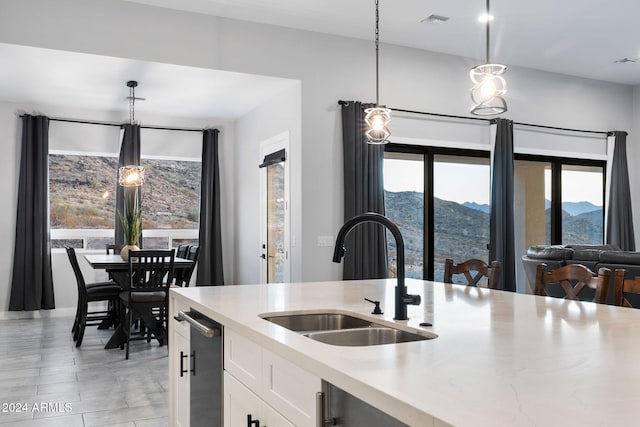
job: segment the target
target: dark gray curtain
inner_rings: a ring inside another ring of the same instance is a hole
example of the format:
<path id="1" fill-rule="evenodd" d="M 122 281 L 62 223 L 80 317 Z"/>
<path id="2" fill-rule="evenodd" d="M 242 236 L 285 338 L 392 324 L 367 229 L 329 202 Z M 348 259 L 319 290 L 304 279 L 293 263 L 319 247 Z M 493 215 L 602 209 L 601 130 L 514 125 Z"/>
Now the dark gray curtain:
<path id="1" fill-rule="evenodd" d="M 626 149 L 626 141 L 627 133 L 622 131 L 615 131 L 613 134 L 615 138 L 615 145 L 611 170 L 609 186 L 609 194 L 608 211 L 606 229 L 606 243 L 615 245 L 626 251 L 635 251 L 635 243 L 631 201 Z"/>
<path id="2" fill-rule="evenodd" d="M 49 118 L 42 116 L 23 115 L 22 128 L 22 143 L 17 208 L 17 215 L 12 277 L 9 310 L 14 311 L 27 310 L 54 309 L 55 305 L 51 265 L 51 252 L 49 234 L 48 157 L 48 138 Z"/>
<path id="3" fill-rule="evenodd" d="M 514 161 L 513 138 L 513 122 L 506 119 L 496 119 L 496 136 L 491 169 L 492 173 L 490 227 L 490 240 L 489 261 L 497 260 L 502 264 L 498 284 L 498 289 L 516 291 L 514 236 Z"/>
<path id="4" fill-rule="evenodd" d="M 215 129 L 206 129 L 203 133 L 202 168 L 201 177 L 201 198 L 200 217 L 199 240 L 200 252 L 197 271 L 196 285 L 224 285 L 221 228 L 220 201 L 220 188 L 218 142 L 219 131 Z"/>
<path id="5" fill-rule="evenodd" d="M 121 143 L 118 161 L 118 169 L 116 177 L 116 201 L 115 224 L 115 244 L 125 244 L 124 231 L 118 213 L 119 212 L 124 215 L 125 211 L 125 197 L 129 197 L 132 192 L 138 192 L 138 202 L 142 204 L 141 187 L 133 188 L 129 188 L 123 187 L 118 184 L 119 178 L 119 168 L 128 165 L 140 165 L 140 125 L 136 124 L 125 124 L 121 126 L 124 130 L 123 138 Z"/>
<path id="6" fill-rule="evenodd" d="M 385 214 L 382 170 L 384 154 L 384 146 L 367 144 L 365 140 L 364 127 L 364 109 L 370 106 L 351 101 L 342 105 L 343 156 L 344 162 L 344 217 L 345 221 L 359 214 L 370 212 Z M 348 280 L 357 279 L 386 278 L 388 273 L 386 236 L 384 228 L 378 224 L 366 223 L 358 226 L 351 231 L 345 241 L 346 254 L 344 258 L 343 279 Z"/>

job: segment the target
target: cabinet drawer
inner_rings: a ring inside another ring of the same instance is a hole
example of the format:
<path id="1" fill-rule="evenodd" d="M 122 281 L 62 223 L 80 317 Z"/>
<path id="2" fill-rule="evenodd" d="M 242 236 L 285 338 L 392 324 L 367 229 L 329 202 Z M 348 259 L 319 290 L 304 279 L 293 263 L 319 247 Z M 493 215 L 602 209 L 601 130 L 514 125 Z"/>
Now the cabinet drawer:
<path id="1" fill-rule="evenodd" d="M 321 379 L 302 369 L 293 363 L 264 349 L 262 354 L 263 360 L 264 400 L 296 425 L 303 426 L 314 425 L 316 410 L 316 393 L 321 391 Z"/>
<path id="2" fill-rule="evenodd" d="M 260 391 L 262 374 L 262 347 L 245 338 L 226 327 L 224 335 L 224 369 L 234 376 L 246 386 L 255 391 Z"/>
<path id="3" fill-rule="evenodd" d="M 190 328 L 189 324 L 185 321 L 180 322 L 176 320 L 172 317 L 177 315 L 179 311 L 186 312 L 190 310 L 190 306 L 177 299 L 174 298 L 172 299 L 173 305 L 172 311 L 169 313 L 171 314 L 170 321 L 173 322 L 174 330 L 176 333 L 181 335 L 185 338 L 189 339 L 190 335 Z"/>

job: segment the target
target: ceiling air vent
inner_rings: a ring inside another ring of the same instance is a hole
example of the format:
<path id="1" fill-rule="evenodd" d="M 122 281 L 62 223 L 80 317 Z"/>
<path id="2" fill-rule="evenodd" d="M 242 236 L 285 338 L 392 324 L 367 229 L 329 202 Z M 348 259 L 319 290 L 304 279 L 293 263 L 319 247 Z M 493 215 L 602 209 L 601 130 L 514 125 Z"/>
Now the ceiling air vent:
<path id="1" fill-rule="evenodd" d="M 422 23 L 434 23 L 441 24 L 449 20 L 451 18 L 444 16 L 435 14 L 431 14 L 425 18 L 420 21 Z"/>
<path id="2" fill-rule="evenodd" d="M 634 63 L 638 62 L 639 58 L 635 58 L 625 57 L 626 58 L 619 59 L 614 61 L 614 63 Z"/>

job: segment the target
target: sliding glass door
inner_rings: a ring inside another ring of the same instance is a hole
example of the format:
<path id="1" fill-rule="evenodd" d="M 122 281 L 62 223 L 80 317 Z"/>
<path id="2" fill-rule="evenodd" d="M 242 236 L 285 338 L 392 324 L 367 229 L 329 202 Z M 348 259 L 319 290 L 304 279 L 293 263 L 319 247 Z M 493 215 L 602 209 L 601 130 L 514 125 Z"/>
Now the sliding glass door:
<path id="1" fill-rule="evenodd" d="M 425 267 L 424 258 L 425 254 L 424 241 L 425 234 L 424 221 L 425 216 L 424 201 L 424 155 L 419 153 L 385 152 L 383 175 L 384 181 L 385 213 L 400 228 L 405 244 L 405 271 L 406 277 L 421 279 L 425 276 Z M 387 230 L 387 239 L 389 262 L 389 277 L 395 277 L 396 269 L 396 251 L 395 240 Z"/>
<path id="2" fill-rule="evenodd" d="M 519 259 L 526 254 L 528 248 L 535 245 L 557 245 L 562 244 L 585 245 L 604 244 L 604 190 L 605 162 L 601 161 L 522 155 L 517 155 L 514 167 L 514 193 L 516 260 L 517 280 L 520 292 L 531 291 L 532 287 L 530 282 L 526 288 L 527 279 Z"/>
<path id="3" fill-rule="evenodd" d="M 384 164 L 385 208 L 386 215 L 399 226 L 405 240 L 406 267 L 407 277 L 442 280 L 445 258 L 452 258 L 457 261 L 476 258 L 487 261 L 489 237 L 489 152 L 398 146 L 390 145 L 386 148 Z M 395 272 L 395 249 L 393 239 L 389 238 L 390 272 Z"/>
<path id="4" fill-rule="evenodd" d="M 443 278 L 445 259 L 451 258 L 458 263 L 474 257 L 488 263 L 490 183 L 490 173 L 489 158 L 451 155 L 434 155 L 433 161 L 434 239 L 433 257 L 434 261 L 434 279 L 440 282 Z"/>

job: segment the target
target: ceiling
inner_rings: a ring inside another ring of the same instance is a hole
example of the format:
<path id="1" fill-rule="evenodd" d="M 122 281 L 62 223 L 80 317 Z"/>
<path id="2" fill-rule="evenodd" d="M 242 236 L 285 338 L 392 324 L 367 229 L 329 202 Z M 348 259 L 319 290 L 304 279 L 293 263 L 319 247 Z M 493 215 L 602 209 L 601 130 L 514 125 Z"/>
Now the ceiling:
<path id="1" fill-rule="evenodd" d="M 0 94 L 3 101 L 119 112 L 123 121 L 129 118 L 128 88 L 126 82 L 133 79 L 140 82 L 134 94 L 147 100 L 136 102 L 136 119 L 144 121 L 144 115 L 157 114 L 181 117 L 235 119 L 249 112 L 285 89 L 298 83 L 294 80 L 143 61 L 7 44 L 0 43 L 0 57 L 5 65 L 0 68 Z"/>
<path id="2" fill-rule="evenodd" d="M 147 99 L 136 104 L 136 118 L 142 121 L 147 113 L 186 117 L 233 119 L 240 117 L 297 82 L 292 80 L 78 53 L 0 43 L 0 56 L 6 66 L 0 67 L 0 94 L 3 101 L 114 111 L 120 120 L 128 119 L 127 80 L 138 80 L 136 95 Z M 537 0 L 533 1 L 493 0 L 490 8 L 495 18 L 491 25 L 491 58 L 494 62 L 631 85 L 640 85 L 640 62 L 613 63 L 620 58 L 640 58 L 640 26 L 634 20 L 640 16 L 640 0 Z M 476 19 L 486 6 L 483 0 L 380 0 L 380 38 L 382 43 L 388 43 L 484 60 L 484 25 Z M 373 41 L 374 0 L 126 0 L 132 2 L 364 39 Z M 442 24 L 419 22 L 431 14 L 447 16 L 449 20 Z"/>
<path id="3" fill-rule="evenodd" d="M 622 58 L 640 58 L 640 26 L 636 20 L 640 15 L 640 0 L 492 0 L 491 11 L 495 18 L 491 25 L 491 41 L 492 61 L 514 66 L 518 66 L 607 81 L 635 85 L 640 83 L 640 63 L 613 63 Z M 486 8 L 483 0 L 380 0 L 380 38 L 382 42 L 473 58 L 484 61 L 484 24 L 478 22 L 477 17 Z M 294 28 L 373 40 L 374 0 L 127 0 L 138 3 L 209 14 Z M 450 20 L 443 24 L 423 23 L 419 21 L 432 14 L 448 16 Z"/>

